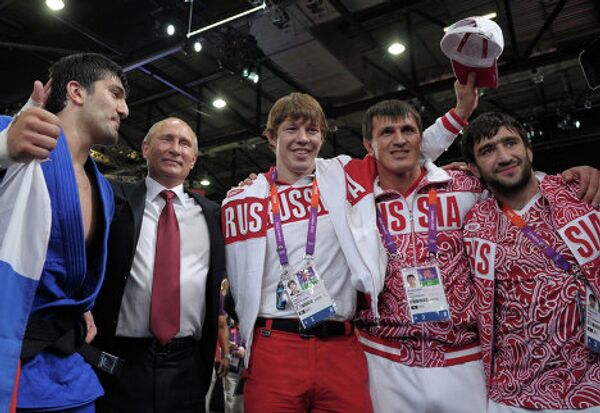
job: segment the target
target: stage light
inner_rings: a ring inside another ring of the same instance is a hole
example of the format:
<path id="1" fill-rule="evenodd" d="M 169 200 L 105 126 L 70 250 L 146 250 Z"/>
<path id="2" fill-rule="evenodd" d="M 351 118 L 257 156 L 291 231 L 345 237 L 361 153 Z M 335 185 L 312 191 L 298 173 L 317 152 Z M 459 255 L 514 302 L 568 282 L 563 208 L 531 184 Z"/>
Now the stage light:
<path id="1" fill-rule="evenodd" d="M 167 25 L 165 30 L 167 34 L 167 35 L 172 36 L 175 34 L 176 30 L 176 29 L 175 25 L 170 23 L 170 24 Z"/>
<path id="2" fill-rule="evenodd" d="M 247 68 L 244 68 L 242 71 L 242 77 L 246 78 L 253 82 L 254 83 L 258 83 L 259 79 L 259 75 L 254 71 Z"/>
<path id="3" fill-rule="evenodd" d="M 532 142 L 539 141 L 543 136 L 542 126 L 539 120 L 532 116 L 529 120 L 522 123 L 524 129 L 525 129 L 527 138 L 530 143 Z"/>
<path id="4" fill-rule="evenodd" d="M 406 47 L 402 44 L 398 42 L 393 42 L 388 48 L 388 53 L 389 53 L 396 56 L 402 54 L 406 49 Z"/>
<path id="5" fill-rule="evenodd" d="M 183 43 L 183 52 L 187 55 L 198 53 L 202 52 L 203 46 L 203 40 L 199 38 L 196 38 L 192 39 L 186 39 Z"/>
<path id="6" fill-rule="evenodd" d="M 254 72 L 250 72 L 248 76 L 248 80 L 249 78 L 253 83 L 257 84 L 259 80 L 259 76 L 258 74 Z"/>
<path id="7" fill-rule="evenodd" d="M 557 124 L 557 127 L 562 130 L 568 131 L 569 130 L 576 130 L 580 128 L 581 126 L 581 122 L 577 119 L 572 118 L 570 114 L 566 114 Z"/>
<path id="8" fill-rule="evenodd" d="M 216 98 L 212 103 L 215 108 L 220 109 L 224 108 L 227 104 L 225 100 L 221 98 Z"/>
<path id="9" fill-rule="evenodd" d="M 283 30 L 288 28 L 290 24 L 290 18 L 286 11 L 283 10 L 278 7 L 274 6 L 270 8 L 271 20 L 272 22 L 278 29 Z"/>
<path id="10" fill-rule="evenodd" d="M 210 185 L 210 181 L 206 178 L 203 178 L 200 182 L 201 185 L 206 187 Z"/>
<path id="11" fill-rule="evenodd" d="M 65 6 L 64 2 L 61 0 L 46 0 L 46 6 L 50 9 L 54 11 L 62 10 Z"/>

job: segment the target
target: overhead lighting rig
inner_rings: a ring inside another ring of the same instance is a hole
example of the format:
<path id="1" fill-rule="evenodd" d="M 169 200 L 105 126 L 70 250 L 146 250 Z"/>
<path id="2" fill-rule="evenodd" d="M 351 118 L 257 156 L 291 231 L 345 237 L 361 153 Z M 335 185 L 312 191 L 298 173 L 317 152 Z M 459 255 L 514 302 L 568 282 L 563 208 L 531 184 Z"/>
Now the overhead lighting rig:
<path id="1" fill-rule="evenodd" d="M 176 35 L 181 28 L 178 20 L 166 10 L 162 8 L 160 8 L 151 13 L 154 20 L 153 32 L 155 36 L 159 38 L 172 37 Z"/>
<path id="2" fill-rule="evenodd" d="M 222 37 L 222 41 L 219 47 L 220 54 L 219 61 L 222 67 L 233 73 L 240 75 L 244 78 L 257 84 L 259 80 L 258 67 L 258 62 L 264 57 L 258 46 L 256 39 L 251 35 L 241 35 L 230 29 L 226 29 Z"/>
<path id="3" fill-rule="evenodd" d="M 259 5 L 253 8 L 237 14 L 227 18 L 193 31 L 191 31 L 191 25 L 193 5 L 194 0 L 185 0 L 190 3 L 190 11 L 189 24 L 188 29 L 187 38 L 190 38 L 194 36 L 217 27 L 238 19 L 253 13 L 266 9 L 266 1 L 264 1 Z"/>

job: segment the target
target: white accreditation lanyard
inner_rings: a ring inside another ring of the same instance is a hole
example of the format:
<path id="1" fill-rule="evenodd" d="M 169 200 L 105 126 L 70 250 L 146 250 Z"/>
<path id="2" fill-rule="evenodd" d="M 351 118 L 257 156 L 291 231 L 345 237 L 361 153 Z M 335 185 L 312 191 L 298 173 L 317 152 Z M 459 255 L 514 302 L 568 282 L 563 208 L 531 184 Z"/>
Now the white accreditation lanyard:
<path id="1" fill-rule="evenodd" d="M 301 263 L 294 267 L 290 266 L 284 238 L 281 217 L 281 211 L 276 181 L 277 175 L 276 168 L 272 168 L 271 175 L 270 197 L 274 232 L 281 269 L 281 278 L 277 290 L 276 305 L 278 310 L 284 310 L 287 303 L 281 295 L 285 291 L 304 328 L 307 329 L 329 318 L 335 314 L 335 305 L 328 293 L 315 267 L 314 260 L 314 253 L 316 241 L 316 231 L 318 216 L 319 201 L 320 197 L 316 177 L 313 181 L 309 214 L 307 238 L 304 257 Z"/>
<path id="2" fill-rule="evenodd" d="M 577 289 L 576 299 L 580 316 L 580 320 L 584 325 L 586 338 L 585 339 L 586 346 L 593 351 L 600 352 L 600 313 L 598 308 L 597 299 L 589 286 L 585 278 L 581 273 L 581 269 L 576 265 L 572 265 L 567 259 L 544 240 L 541 235 L 531 227 L 508 205 L 502 205 L 502 212 L 509 220 L 516 227 L 554 263 L 568 274 L 572 274 L 577 279 L 582 279 L 584 285 L 587 298 L 585 308 L 582 304 L 580 288 Z"/>
<path id="3" fill-rule="evenodd" d="M 414 266 L 398 265 L 402 277 L 404 289 L 406 294 L 408 307 L 413 323 L 448 321 L 450 317 L 450 311 L 443 284 L 441 272 L 437 260 L 438 248 L 436 239 L 437 235 L 437 211 L 439 200 L 436 189 L 431 188 L 429 192 L 428 205 L 428 228 L 427 241 L 430 260 L 426 263 Z M 392 264 L 399 260 L 398 248 L 377 207 L 377 224 L 388 253 L 388 257 Z"/>

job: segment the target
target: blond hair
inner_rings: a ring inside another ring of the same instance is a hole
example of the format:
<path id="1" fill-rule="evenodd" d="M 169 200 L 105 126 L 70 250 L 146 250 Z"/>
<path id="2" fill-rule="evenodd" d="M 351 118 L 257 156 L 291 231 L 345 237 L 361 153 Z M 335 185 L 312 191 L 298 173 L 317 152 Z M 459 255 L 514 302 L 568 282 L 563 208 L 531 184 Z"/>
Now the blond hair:
<path id="1" fill-rule="evenodd" d="M 294 121 L 301 119 L 308 120 L 317 125 L 324 140 L 328 130 L 328 126 L 326 118 L 321 106 L 311 95 L 295 92 L 287 95 L 279 99 L 272 107 L 269 113 L 266 126 L 263 135 L 267 137 L 271 136 L 276 137 L 278 127 L 288 118 Z"/>

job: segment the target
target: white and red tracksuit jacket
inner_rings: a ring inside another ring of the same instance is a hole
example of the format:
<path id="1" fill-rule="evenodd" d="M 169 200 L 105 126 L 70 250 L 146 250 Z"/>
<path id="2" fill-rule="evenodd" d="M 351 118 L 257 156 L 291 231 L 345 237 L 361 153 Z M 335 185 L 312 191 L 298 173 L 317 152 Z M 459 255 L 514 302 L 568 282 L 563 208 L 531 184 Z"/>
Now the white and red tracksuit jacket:
<path id="1" fill-rule="evenodd" d="M 476 307 L 486 375 L 490 398 L 498 403 L 532 409 L 577 409 L 600 406 L 600 356 L 584 347 L 584 327 L 577 299 L 578 293 L 583 304 L 586 300 L 584 281 L 564 272 L 550 260 L 503 215 L 496 200 L 491 198 L 476 205 L 467 217 L 464 232 L 467 249 L 475 280 L 476 294 Z M 561 177 L 539 174 L 541 197 L 536 197 L 522 213 L 524 220 L 571 263 L 579 265 L 587 282 L 598 297 L 600 282 L 600 212 L 576 198 L 575 184 L 565 184 Z"/>
<path id="2" fill-rule="evenodd" d="M 419 323 L 415 324 L 411 320 L 401 275 L 397 266 L 388 265 L 383 291 L 379 295 L 378 310 L 380 318 L 379 323 L 371 307 L 364 309 L 358 313 L 362 326 L 360 340 L 365 351 L 411 366 L 422 367 L 441 367 L 475 360 L 481 357 L 474 308 L 474 293 L 463 241 L 463 220 L 468 211 L 485 193 L 477 178 L 460 171 L 445 171 L 426 160 L 424 164 L 425 172 L 409 200 L 396 192 L 386 191 L 377 205 L 397 246 L 402 265 L 413 266 L 426 263 L 428 259 L 427 239 L 428 223 L 428 190 L 433 186 L 437 189 L 439 198 L 437 244 L 439 249 L 438 259 L 452 319 L 447 322 Z M 357 245 L 378 244 L 379 248 L 379 257 L 363 255 L 363 260 L 388 259 L 376 223 L 374 184 L 376 176 L 375 160 L 369 156 L 362 160 L 351 160 L 345 167 L 348 182 L 347 195 L 350 207 L 349 220 Z"/>
<path id="3" fill-rule="evenodd" d="M 266 251 L 266 232 L 271 225 L 268 179 L 262 173 L 251 186 L 231 189 L 222 204 L 222 225 L 225 241 L 227 275 L 230 282 L 231 291 L 236 304 L 236 311 L 240 319 L 240 335 L 247 345 L 245 363 L 249 366 L 253 328 L 259 311 L 261 296 L 261 285 L 265 264 L 265 254 L 270 252 Z M 349 222 L 348 205 L 346 201 L 346 186 L 343 165 L 351 159 L 347 155 L 331 159 L 317 159 L 315 173 L 323 205 L 328 212 L 341 247 L 351 271 L 351 282 L 357 290 L 372 296 L 373 314 L 377 315 L 377 297 L 383 286 L 385 274 L 386 258 L 381 252 L 381 242 L 363 244 L 354 242 L 355 231 L 351 232 L 350 227 L 356 228 L 356 222 Z M 432 158 L 437 158 L 453 141 L 466 122 L 460 119 L 452 109 L 424 131 L 422 149 L 424 154 Z M 306 226 L 302 225 L 300 236 L 303 243 L 306 235 Z M 363 257 L 369 257 L 366 261 Z"/>
<path id="4" fill-rule="evenodd" d="M 267 251 L 267 231 L 272 230 L 271 207 L 269 196 L 270 183 L 266 175 L 261 173 L 251 186 L 231 189 L 222 205 L 222 225 L 225 241 L 227 275 L 239 318 L 241 338 L 247 343 L 246 366 L 250 358 L 253 328 L 260 309 L 262 281 L 265 270 L 266 254 L 275 254 L 275 251 Z M 368 268 L 360 258 L 345 218 L 345 190 L 342 163 L 350 158 L 345 156 L 326 160 L 317 158 L 317 167 L 315 175 L 318 183 L 322 207 L 319 215 L 328 214 L 343 254 L 350 269 L 352 285 L 359 291 L 371 293 L 381 290 L 383 279 L 379 268 Z M 288 223 L 284 221 L 284 226 L 289 235 L 285 242 L 290 243 L 306 243 L 306 226 L 310 202 L 302 202 L 303 209 L 299 208 L 300 202 L 290 206 L 300 216 Z"/>

